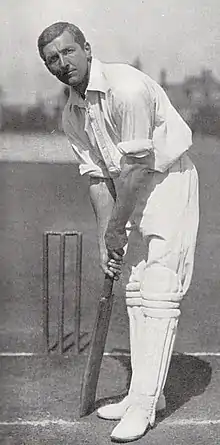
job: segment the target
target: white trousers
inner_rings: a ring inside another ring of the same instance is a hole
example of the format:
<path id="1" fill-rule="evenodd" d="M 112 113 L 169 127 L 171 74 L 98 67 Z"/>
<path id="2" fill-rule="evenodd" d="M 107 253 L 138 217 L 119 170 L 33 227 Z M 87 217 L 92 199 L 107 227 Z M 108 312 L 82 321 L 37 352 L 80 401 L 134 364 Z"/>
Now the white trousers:
<path id="1" fill-rule="evenodd" d="M 163 389 L 166 379 L 174 344 L 180 311 L 180 302 L 188 289 L 192 278 L 197 233 L 199 217 L 198 190 L 198 178 L 196 170 L 186 153 L 166 174 L 157 173 L 151 174 L 150 181 L 140 192 L 138 203 L 130 221 L 130 233 L 128 241 L 123 278 L 125 282 L 126 298 L 130 327 L 130 339 L 132 374 L 131 385 L 129 393 L 133 399 L 150 407 L 153 412 L 160 393 Z"/>

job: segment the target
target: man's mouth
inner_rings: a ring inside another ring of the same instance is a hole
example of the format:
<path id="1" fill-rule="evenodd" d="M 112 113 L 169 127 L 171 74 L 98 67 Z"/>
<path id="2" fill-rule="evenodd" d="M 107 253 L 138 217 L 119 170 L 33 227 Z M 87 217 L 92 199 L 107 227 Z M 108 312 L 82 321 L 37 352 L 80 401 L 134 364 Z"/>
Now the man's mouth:
<path id="1" fill-rule="evenodd" d="M 67 72 L 67 76 L 70 77 L 78 71 L 75 69 L 73 69 Z"/>
<path id="2" fill-rule="evenodd" d="M 77 79 L 77 69 L 72 69 L 70 70 L 61 72 L 57 74 L 57 78 L 61 80 L 63 82 L 69 84 L 69 82 L 75 82 Z"/>

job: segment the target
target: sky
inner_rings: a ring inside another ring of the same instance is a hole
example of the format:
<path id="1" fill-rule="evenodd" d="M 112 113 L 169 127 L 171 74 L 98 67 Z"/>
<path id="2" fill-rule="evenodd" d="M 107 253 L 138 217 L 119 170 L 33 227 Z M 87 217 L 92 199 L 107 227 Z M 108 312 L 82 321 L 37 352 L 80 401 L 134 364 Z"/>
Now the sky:
<path id="1" fill-rule="evenodd" d="M 94 56 L 103 61 L 114 62 L 118 61 L 131 63 L 138 55 L 142 63 L 143 70 L 157 81 L 162 68 L 167 69 L 168 81 L 173 82 L 179 82 L 189 75 L 198 74 L 203 69 L 211 69 L 216 77 L 220 79 L 220 0 L 59 0 L 0 0 L 0 24 L 1 59 L 0 82 L 8 102 L 15 103 L 31 103 L 41 97 L 51 97 L 60 90 L 61 85 L 45 68 L 38 54 L 36 43 L 39 35 L 45 27 L 56 21 L 69 21 L 79 26 L 92 46 Z"/>

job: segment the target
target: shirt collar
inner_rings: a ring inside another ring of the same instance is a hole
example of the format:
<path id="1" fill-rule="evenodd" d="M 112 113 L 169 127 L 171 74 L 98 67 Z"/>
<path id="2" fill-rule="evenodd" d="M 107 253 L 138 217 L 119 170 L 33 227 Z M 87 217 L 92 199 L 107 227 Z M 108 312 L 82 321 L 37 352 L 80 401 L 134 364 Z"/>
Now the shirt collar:
<path id="1" fill-rule="evenodd" d="M 87 89 L 87 91 L 99 91 L 105 93 L 106 93 L 107 89 L 107 84 L 105 76 L 104 76 L 102 64 L 99 60 L 95 59 L 92 59 L 90 74 L 89 83 Z"/>
<path id="2" fill-rule="evenodd" d="M 105 93 L 106 93 L 107 89 L 108 89 L 107 84 L 107 82 L 103 72 L 102 64 L 99 60 L 95 59 L 92 59 L 91 66 L 89 81 L 86 91 L 86 92 L 93 91 L 99 91 Z M 73 89 L 75 88 L 70 88 L 70 96 L 71 102 L 73 106 L 76 105 L 79 107 L 81 107 L 85 108 L 85 102 L 78 92 Z"/>

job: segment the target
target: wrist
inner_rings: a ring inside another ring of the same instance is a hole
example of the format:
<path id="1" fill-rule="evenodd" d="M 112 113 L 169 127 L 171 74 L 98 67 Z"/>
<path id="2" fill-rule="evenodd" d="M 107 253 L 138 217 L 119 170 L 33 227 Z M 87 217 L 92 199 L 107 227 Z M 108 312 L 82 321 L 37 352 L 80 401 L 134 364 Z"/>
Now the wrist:
<path id="1" fill-rule="evenodd" d="M 109 252 L 116 251 L 120 250 L 124 248 L 128 241 L 126 230 L 120 232 L 116 230 L 112 231 L 111 230 L 107 230 L 105 237 L 105 241 L 106 247 Z"/>

